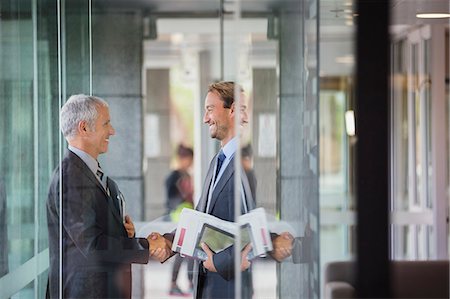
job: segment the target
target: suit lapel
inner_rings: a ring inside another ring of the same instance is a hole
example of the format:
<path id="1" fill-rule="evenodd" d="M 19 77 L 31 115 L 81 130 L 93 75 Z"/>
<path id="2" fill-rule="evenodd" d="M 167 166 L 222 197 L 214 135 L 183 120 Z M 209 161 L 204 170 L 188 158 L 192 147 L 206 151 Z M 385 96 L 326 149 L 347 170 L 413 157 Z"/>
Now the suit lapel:
<path id="1" fill-rule="evenodd" d="M 213 175 L 214 164 L 213 162 L 215 161 L 217 154 L 216 157 L 215 155 L 210 163 L 210 166 L 204 183 L 203 188 L 200 199 L 197 205 L 196 210 L 201 212 L 205 212 L 210 186 Z"/>
<path id="2" fill-rule="evenodd" d="M 209 207 L 209 211 L 206 212 L 210 213 L 210 211 L 212 211 L 215 204 L 218 198 L 218 196 L 234 172 L 234 156 L 233 156 L 227 166 L 214 189 L 211 197 L 211 201 Z"/>
<path id="3" fill-rule="evenodd" d="M 79 168 L 81 168 L 83 173 L 102 191 L 106 198 L 107 204 L 117 220 L 121 223 L 122 221 L 120 215 L 117 211 L 112 202 L 116 197 L 110 198 L 110 197 L 99 181 L 86 164 L 82 159 L 75 154 L 69 150 L 66 156 L 68 158 L 74 162 Z M 117 187 L 115 183 L 111 185 L 110 181 L 114 182 L 108 178 L 108 186 L 114 186 L 114 191 L 116 195 L 117 193 Z M 110 194 L 113 195 L 113 193 Z"/>
<path id="4" fill-rule="evenodd" d="M 108 197 L 108 194 L 94 174 L 84 162 L 82 159 L 75 154 L 69 150 L 67 155 L 69 159 L 71 159 L 78 167 L 82 169 L 82 171 L 96 186 L 102 190 L 106 197 Z"/>
<path id="5" fill-rule="evenodd" d="M 108 200 L 108 205 L 110 209 L 114 215 L 117 220 L 121 223 L 122 222 L 122 218 L 119 211 L 117 209 L 113 202 L 114 200 L 118 201 L 119 192 L 117 184 L 111 179 L 108 176 L 107 181 L 107 185 L 110 190 L 110 197 Z"/>

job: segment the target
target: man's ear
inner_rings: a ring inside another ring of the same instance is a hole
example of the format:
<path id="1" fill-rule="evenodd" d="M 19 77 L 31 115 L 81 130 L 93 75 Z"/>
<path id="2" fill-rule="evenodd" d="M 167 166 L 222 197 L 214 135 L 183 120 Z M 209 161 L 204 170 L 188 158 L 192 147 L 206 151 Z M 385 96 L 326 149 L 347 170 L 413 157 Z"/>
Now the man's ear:
<path id="1" fill-rule="evenodd" d="M 230 107 L 230 115 L 234 116 L 235 110 L 235 103 L 233 102 Z"/>
<path id="2" fill-rule="evenodd" d="M 88 131 L 88 125 L 86 121 L 80 121 L 78 124 L 77 131 L 78 129 L 78 134 L 82 136 L 86 134 Z"/>

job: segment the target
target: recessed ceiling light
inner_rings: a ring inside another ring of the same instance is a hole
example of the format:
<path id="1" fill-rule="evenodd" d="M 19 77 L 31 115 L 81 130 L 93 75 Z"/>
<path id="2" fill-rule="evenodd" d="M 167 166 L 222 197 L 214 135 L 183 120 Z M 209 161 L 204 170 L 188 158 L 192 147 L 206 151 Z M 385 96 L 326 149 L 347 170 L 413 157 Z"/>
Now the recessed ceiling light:
<path id="1" fill-rule="evenodd" d="M 450 18 L 450 13 L 419 13 L 415 15 L 417 18 L 428 19 L 435 19 L 446 18 Z"/>

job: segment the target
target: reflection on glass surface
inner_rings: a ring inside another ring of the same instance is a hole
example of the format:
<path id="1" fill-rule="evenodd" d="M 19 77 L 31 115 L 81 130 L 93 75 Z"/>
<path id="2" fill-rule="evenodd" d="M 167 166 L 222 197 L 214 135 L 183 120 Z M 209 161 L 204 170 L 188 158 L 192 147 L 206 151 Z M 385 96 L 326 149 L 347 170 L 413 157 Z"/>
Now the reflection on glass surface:
<path id="1" fill-rule="evenodd" d="M 392 48 L 393 77 L 392 110 L 392 159 L 394 174 L 392 178 L 393 201 L 391 206 L 393 211 L 392 224 L 392 258 L 397 259 L 421 259 L 428 258 L 436 249 L 433 244 L 434 233 L 433 224 L 425 217 L 432 215 L 432 183 L 431 179 L 432 171 L 431 156 L 432 152 L 431 125 L 431 100 L 430 39 L 427 33 L 427 27 L 410 32 L 407 38 L 399 36 Z"/>
<path id="2" fill-rule="evenodd" d="M 356 61 L 355 56 L 355 33 L 358 15 L 355 1 L 342 1 L 333 4 L 320 2 L 321 10 L 319 35 L 320 39 L 320 58 L 319 62 L 320 70 L 319 99 L 319 129 L 320 157 L 319 162 L 320 170 L 319 183 L 320 211 L 320 278 L 323 291 L 327 282 L 325 273 L 331 263 L 344 261 L 355 258 L 356 233 L 356 210 L 354 194 L 354 185 L 356 180 L 354 171 L 355 149 L 358 138 L 358 128 L 356 127 L 355 137 L 347 135 L 345 125 L 345 111 L 355 110 L 353 97 L 354 93 Z M 326 296 L 324 292 L 320 296 Z"/>

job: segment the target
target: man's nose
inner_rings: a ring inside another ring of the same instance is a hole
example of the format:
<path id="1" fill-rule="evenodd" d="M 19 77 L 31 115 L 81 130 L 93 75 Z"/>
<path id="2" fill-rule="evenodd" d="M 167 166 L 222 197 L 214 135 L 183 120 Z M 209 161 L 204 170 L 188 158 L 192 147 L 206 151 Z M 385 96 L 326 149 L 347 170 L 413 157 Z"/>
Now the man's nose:
<path id="1" fill-rule="evenodd" d="M 242 116 L 242 122 L 244 123 L 248 123 L 248 117 L 247 112 L 242 112 L 241 118 Z"/>

